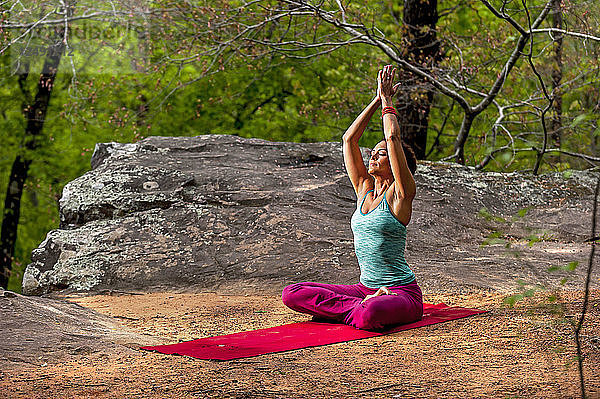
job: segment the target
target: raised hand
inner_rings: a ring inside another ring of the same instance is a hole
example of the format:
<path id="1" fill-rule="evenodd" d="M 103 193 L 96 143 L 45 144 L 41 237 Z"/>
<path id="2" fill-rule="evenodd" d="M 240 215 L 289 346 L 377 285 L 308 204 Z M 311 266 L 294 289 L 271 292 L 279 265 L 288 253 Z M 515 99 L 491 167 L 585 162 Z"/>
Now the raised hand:
<path id="1" fill-rule="evenodd" d="M 382 70 L 379 70 L 378 75 L 377 81 L 378 85 L 377 90 L 377 96 L 380 100 L 384 97 L 388 98 L 392 98 L 396 94 L 401 83 L 393 84 L 396 68 L 394 68 L 390 65 L 386 65 Z"/>
<path id="2" fill-rule="evenodd" d="M 380 98 L 390 98 L 394 95 L 397 88 L 393 83 L 394 78 L 396 70 L 396 68 L 394 68 L 390 65 L 386 65 L 383 69 L 378 72 L 378 80 L 377 78 L 378 86 L 378 94 Z"/>

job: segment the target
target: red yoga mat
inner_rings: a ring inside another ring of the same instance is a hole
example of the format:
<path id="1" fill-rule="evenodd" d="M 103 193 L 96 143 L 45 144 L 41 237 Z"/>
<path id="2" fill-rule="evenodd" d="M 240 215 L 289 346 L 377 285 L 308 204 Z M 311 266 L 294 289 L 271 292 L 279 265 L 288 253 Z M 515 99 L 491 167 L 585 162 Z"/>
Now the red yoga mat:
<path id="1" fill-rule="evenodd" d="M 287 324 L 275 327 L 236 333 L 227 335 L 203 338 L 176 344 L 140 347 L 141 349 L 160 352 L 166 354 L 178 354 L 206 360 L 229 360 L 250 357 L 270 353 L 287 351 L 314 346 L 318 346 L 373 337 L 457 319 L 486 312 L 481 310 L 453 307 L 441 303 L 436 305 L 430 304 L 424 304 L 424 312 L 422 320 L 413 323 L 397 326 L 383 332 L 376 332 L 357 329 L 348 325 L 309 321 Z"/>

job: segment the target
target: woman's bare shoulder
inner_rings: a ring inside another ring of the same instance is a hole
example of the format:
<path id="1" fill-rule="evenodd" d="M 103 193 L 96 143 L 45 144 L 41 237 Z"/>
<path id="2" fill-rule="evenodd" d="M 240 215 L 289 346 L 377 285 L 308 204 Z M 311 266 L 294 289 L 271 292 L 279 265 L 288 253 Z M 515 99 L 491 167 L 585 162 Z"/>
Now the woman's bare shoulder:
<path id="1" fill-rule="evenodd" d="M 410 222 L 412 211 L 412 198 L 404 198 L 398 197 L 397 191 L 396 191 L 394 186 L 396 183 L 395 181 L 386 191 L 386 200 L 393 216 L 401 222 L 405 227 Z"/>
<path id="2" fill-rule="evenodd" d="M 361 200 L 367 193 L 369 191 L 374 189 L 374 179 L 370 177 L 363 181 L 361 186 L 359 186 L 356 193 L 357 197 L 357 200 Z"/>

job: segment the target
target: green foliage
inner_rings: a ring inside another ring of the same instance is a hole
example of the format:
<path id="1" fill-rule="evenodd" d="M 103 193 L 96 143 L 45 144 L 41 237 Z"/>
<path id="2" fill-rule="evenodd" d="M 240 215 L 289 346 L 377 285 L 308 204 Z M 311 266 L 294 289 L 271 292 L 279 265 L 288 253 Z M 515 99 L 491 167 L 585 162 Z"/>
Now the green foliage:
<path id="1" fill-rule="evenodd" d="M 513 307 L 519 302 L 527 298 L 533 297 L 537 292 L 547 290 L 546 287 L 540 284 L 532 285 L 527 283 L 521 279 L 517 280 L 519 287 L 516 293 L 508 296 L 504 298 L 503 303 L 509 307 Z M 511 243 L 512 239 L 499 229 L 493 229 L 479 246 L 482 247 L 492 245 L 504 245 L 506 249 L 511 249 Z M 560 277 L 559 283 L 564 286 L 569 280 L 579 264 L 579 261 L 572 261 L 565 265 L 555 265 L 548 267 L 547 271 L 551 273 L 559 272 L 564 275 Z M 546 231 L 541 231 L 530 234 L 526 239 L 528 247 L 533 247 L 537 242 L 552 240 L 554 235 Z M 504 224 L 510 223 L 507 219 L 497 216 L 493 214 L 485 208 L 479 210 L 478 216 L 486 220 Z M 513 222 L 525 216 L 532 207 L 528 207 L 519 210 L 511 219 Z M 557 301 L 556 295 L 552 293 L 547 298 L 547 303 L 552 304 Z M 520 251 L 512 249 L 510 252 L 513 256 L 520 257 Z M 565 272 L 568 275 L 564 276 Z"/>
<path id="2" fill-rule="evenodd" d="M 478 211 L 478 216 L 488 221 L 499 223 L 505 225 L 509 223 L 514 222 L 525 217 L 531 208 L 531 207 L 522 208 L 514 215 L 509 219 L 504 218 L 497 215 L 492 214 L 487 208 L 483 207 Z M 479 246 L 482 247 L 489 245 L 494 245 L 503 244 L 507 249 L 511 247 L 511 239 L 505 235 L 503 231 L 499 229 L 492 229 L 492 231 Z M 535 243 L 543 241 L 548 241 L 554 238 L 550 232 L 544 231 L 534 231 L 526 238 L 529 247 L 532 247 Z M 519 252 L 512 251 L 514 256 L 519 257 Z"/>
<path id="3" fill-rule="evenodd" d="M 534 296 L 537 292 L 542 291 L 547 289 L 542 285 L 538 284 L 533 286 L 526 283 L 520 279 L 516 281 L 519 286 L 519 292 L 515 294 L 505 297 L 503 301 L 504 304 L 510 307 L 514 307 L 518 302 L 526 298 L 530 298 Z"/>
<path id="4" fill-rule="evenodd" d="M 483 207 L 478 212 L 478 216 L 486 220 L 487 221 L 499 223 L 505 225 L 511 222 L 513 222 L 526 216 L 527 212 L 532 208 L 528 207 L 518 210 L 516 214 L 512 216 L 509 220 L 500 216 L 491 213 L 487 208 Z M 492 229 L 492 231 L 480 245 L 482 247 L 489 245 L 496 245 L 500 244 L 505 246 L 507 249 L 511 247 L 511 241 L 501 229 Z M 514 252 L 513 255 L 518 256 L 518 253 Z"/>
<path id="5" fill-rule="evenodd" d="M 535 233 L 529 235 L 526 239 L 528 240 L 528 247 L 532 247 L 535 243 L 543 241 L 548 241 L 553 239 L 553 235 L 550 233 L 546 231 L 543 231 Z"/>
<path id="6" fill-rule="evenodd" d="M 510 307 L 512 307 L 518 302 L 526 298 L 531 297 L 537 292 L 547 290 L 545 286 L 539 284 L 532 286 L 519 279 L 517 282 L 520 288 L 517 293 L 506 297 L 503 302 Z M 579 261 L 572 261 L 565 265 L 554 265 L 549 267 L 547 271 L 552 273 L 557 272 L 567 273 L 569 275 L 562 277 L 559 281 L 560 285 L 565 285 L 569 280 L 579 264 Z M 546 299 L 547 303 L 551 304 L 556 303 L 558 299 L 555 293 L 551 293 Z"/>
<path id="7" fill-rule="evenodd" d="M 493 215 L 487 210 L 488 209 L 484 207 L 479 210 L 478 215 L 478 216 L 483 218 L 486 220 L 490 221 L 494 221 L 502 223 L 506 223 L 507 222 L 504 218 L 494 215 Z"/>
<path id="8" fill-rule="evenodd" d="M 529 170 L 535 162 L 535 153 L 531 147 L 542 148 L 542 131 L 540 111 L 548 104 L 542 93 L 539 80 L 524 57 L 515 66 L 497 99 L 500 106 L 518 103 L 520 98 L 537 98 L 510 110 L 499 125 L 495 125 L 498 114 L 496 107 L 490 107 L 476 119 L 465 148 L 467 163 L 473 165 L 478 163 L 495 149 L 507 146 L 506 150 L 494 154 L 491 162 L 485 167 L 489 170 L 502 171 Z M 517 35 L 515 30 L 508 24 L 492 15 L 480 1 L 459 3 L 445 3 L 442 7 L 456 6 L 455 11 L 440 19 L 438 26 L 446 51 L 443 65 L 457 71 L 457 79 L 473 85 L 476 81 L 482 92 L 487 92 L 516 43 Z M 599 67 L 597 54 L 598 48 L 597 42 L 588 46 L 577 40 L 571 40 L 565 37 L 563 45 L 562 68 L 562 81 L 564 85 L 555 95 L 562 95 L 562 112 L 561 149 L 586 154 L 595 153 L 598 143 L 594 135 L 599 130 L 597 105 L 592 99 L 592 92 L 597 99 L 600 83 L 596 77 Z M 462 114 L 456 106 L 450 113 L 452 103 L 438 95 L 430 120 L 428 144 L 432 145 L 444 118 L 449 115 L 437 149 L 432 152 L 432 159 L 452 155 L 452 145 L 462 119 Z M 553 59 L 551 38 L 536 34 L 532 51 L 534 65 L 542 77 L 547 89 L 551 92 L 553 72 L 557 67 Z M 582 159 L 552 153 L 545 156 L 541 171 L 548 171 L 584 168 L 589 167 Z M 578 6 L 563 8 L 564 24 L 574 30 L 586 30 L 580 23 Z M 523 26 L 527 26 L 527 17 L 523 7 L 514 7 L 510 15 Z M 526 4 L 533 15 L 540 10 L 541 1 Z M 584 14 L 598 12 L 599 4 L 585 3 L 589 10 Z M 546 116 L 547 126 L 554 115 L 551 110 Z M 598 26 L 598 18 L 591 18 L 586 21 Z M 552 19 L 548 18 L 541 27 L 549 27 Z M 469 100 L 476 102 L 479 98 L 465 94 Z M 556 146 L 550 140 L 548 148 Z"/>
<path id="9" fill-rule="evenodd" d="M 521 209 L 517 212 L 517 218 L 523 218 L 528 212 L 531 208 L 532 207 L 529 207 Z"/>
<path id="10" fill-rule="evenodd" d="M 486 237 L 486 238 L 482 243 L 480 246 L 481 247 L 498 244 L 504 244 L 508 245 L 508 241 L 504 238 L 504 233 L 500 232 L 502 231 L 495 230 Z"/>
<path id="11" fill-rule="evenodd" d="M 550 272 L 566 272 L 569 274 L 566 276 L 561 278 L 560 283 L 561 285 L 565 285 L 567 283 L 571 276 L 570 276 L 576 269 L 579 264 L 579 261 L 573 261 L 566 264 L 568 265 L 558 266 L 554 265 L 549 267 L 547 270 Z"/>
<path id="12" fill-rule="evenodd" d="M 312 142 L 317 141 L 339 141 L 345 129 L 375 93 L 376 83 L 374 78 L 377 66 L 369 63 L 371 48 L 353 46 L 329 56 L 306 61 L 287 60 L 275 55 L 248 62 L 233 62 L 232 67 L 189 84 L 179 84 L 194 81 L 201 73 L 201 66 L 190 64 L 183 66 L 165 64 L 150 72 L 125 71 L 124 66 L 113 64 L 117 56 L 112 52 L 100 51 L 84 63 L 80 55 L 88 52 L 75 52 L 74 63 L 82 68 L 77 70 L 77 86 L 72 85 L 73 76 L 69 59 L 63 56 L 44 127 L 44 136 L 39 138 L 23 194 L 17 244 L 9 289 L 19 291 L 24 268 L 30 261 L 31 250 L 39 245 L 48 231 L 58 228 L 58 200 L 65 184 L 89 170 L 91 156 L 96 142 L 134 142 L 150 135 L 167 136 L 194 136 L 200 134 L 232 134 L 278 141 Z M 0 73 L 0 128 L 2 143 L 0 147 L 0 193 L 6 193 L 10 169 L 16 154 L 25 152 L 22 145 L 26 123 L 20 108 L 28 100 L 18 86 L 18 77 L 10 74 L 11 64 L 7 62 Z M 375 119 L 365 133 L 361 145 L 372 146 L 382 138 L 379 121 Z M 31 65 L 31 71 L 25 87 L 32 95 L 36 94 L 38 73 L 41 67 L 40 61 Z M 164 50 L 152 50 L 150 62 L 160 60 Z M 177 88 L 170 96 L 174 84 Z M 348 59 L 360 61 L 348 63 Z"/>

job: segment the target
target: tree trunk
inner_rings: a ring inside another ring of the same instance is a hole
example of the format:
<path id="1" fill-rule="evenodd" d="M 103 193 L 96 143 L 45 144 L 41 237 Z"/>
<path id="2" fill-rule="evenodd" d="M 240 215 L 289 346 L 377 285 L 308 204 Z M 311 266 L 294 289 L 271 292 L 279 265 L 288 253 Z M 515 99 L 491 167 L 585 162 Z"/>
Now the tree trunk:
<path id="1" fill-rule="evenodd" d="M 472 126 L 474 120 L 477 114 L 469 114 L 465 113 L 461 125 L 457 138 L 455 142 L 454 150 L 456 157 L 456 161 L 460 164 L 465 165 L 464 146 L 469 132 Z"/>
<path id="2" fill-rule="evenodd" d="M 26 106 L 24 111 L 27 122 L 24 140 L 24 150 L 18 155 L 13 163 L 7 189 L 0 236 L 0 286 L 6 289 L 12 266 L 12 260 L 14 256 L 20 212 L 21 199 L 23 191 L 23 186 L 28 174 L 29 167 L 34 157 L 34 151 L 39 147 L 39 139 L 41 135 L 57 72 L 65 47 L 62 41 L 64 33 L 63 28 L 57 28 L 55 44 L 48 49 L 37 87 L 37 93 L 32 103 Z"/>
<path id="3" fill-rule="evenodd" d="M 404 0 L 403 23 L 403 51 L 402 56 L 408 61 L 423 68 L 428 69 L 435 65 L 440 58 L 439 47 L 439 42 L 436 37 L 436 24 L 438 19 L 437 6 L 437 0 Z M 424 159 L 426 155 L 428 120 L 431 105 L 433 98 L 433 91 L 431 87 L 424 79 L 402 69 L 399 77 L 402 84 L 396 97 L 400 125 L 403 140 L 413 148 L 418 159 Z"/>
<path id="4" fill-rule="evenodd" d="M 17 229 L 20 216 L 20 203 L 24 184 L 28 171 L 31 162 L 18 155 L 12 165 L 4 206 L 3 218 L 1 231 L 0 248 L 0 268 L 0 287 L 7 288 L 14 253 L 17 234 Z"/>

